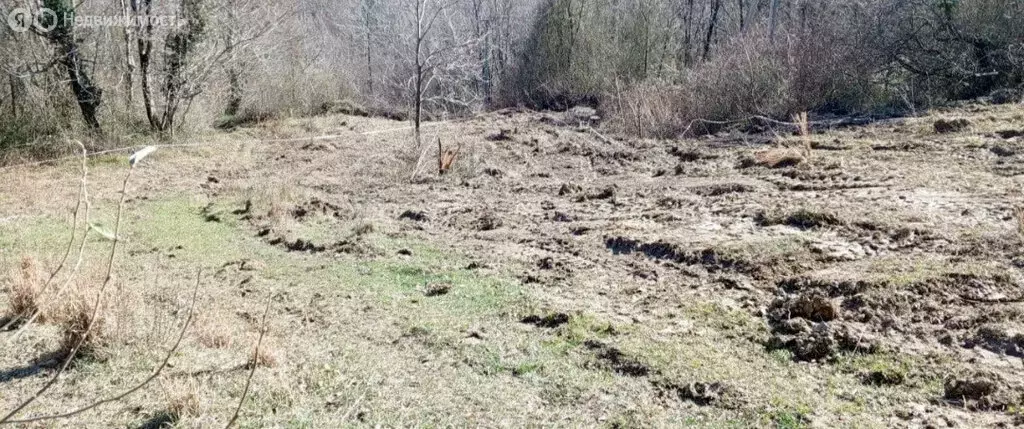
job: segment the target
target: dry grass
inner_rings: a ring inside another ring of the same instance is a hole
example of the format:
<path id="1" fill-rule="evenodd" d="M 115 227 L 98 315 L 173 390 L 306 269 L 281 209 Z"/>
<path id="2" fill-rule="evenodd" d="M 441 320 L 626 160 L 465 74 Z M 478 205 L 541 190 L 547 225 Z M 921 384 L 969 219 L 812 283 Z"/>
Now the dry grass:
<path id="1" fill-rule="evenodd" d="M 225 349 L 230 347 L 233 343 L 233 339 L 231 331 L 225 324 L 224 320 L 216 320 L 209 317 L 201 317 L 196 324 L 196 337 L 198 342 L 204 347 L 216 349 Z"/>
<path id="2" fill-rule="evenodd" d="M 102 308 L 94 309 L 95 301 L 90 295 L 81 292 L 68 297 L 68 302 L 56 309 L 52 317 L 61 328 L 61 339 L 58 354 L 62 356 L 68 356 L 80 344 L 77 354 L 81 357 L 96 357 L 101 348 L 109 343 L 109 321 Z"/>
<path id="3" fill-rule="evenodd" d="M 274 225 L 284 225 L 290 218 L 289 214 L 295 204 L 303 199 L 304 195 L 297 194 L 294 188 L 282 183 L 276 183 L 260 182 L 252 187 L 241 191 L 247 201 L 251 202 L 251 214 L 264 217 Z"/>
<path id="4" fill-rule="evenodd" d="M 744 161 L 745 166 L 758 165 L 770 168 L 781 168 L 789 166 L 803 164 L 806 160 L 803 154 L 798 150 L 790 148 L 776 148 L 755 153 L 752 159 Z"/>
<path id="5" fill-rule="evenodd" d="M 199 383 L 195 380 L 190 378 L 184 381 L 176 381 L 164 386 L 164 392 L 166 397 L 167 403 L 166 413 L 172 420 L 177 421 L 187 417 L 199 416 L 201 403 Z"/>
<path id="6" fill-rule="evenodd" d="M 246 367 L 251 369 L 254 364 L 258 367 L 270 368 L 277 367 L 281 362 L 279 349 L 275 340 L 270 337 L 265 337 L 256 353 L 248 360 Z"/>
<path id="7" fill-rule="evenodd" d="M 21 262 L 19 269 L 11 275 L 12 280 L 9 294 L 11 322 L 17 322 L 33 314 L 41 308 L 40 295 L 43 283 L 43 274 L 34 258 L 24 257 Z M 44 321 L 46 316 L 40 313 L 39 320 Z"/>
<path id="8" fill-rule="evenodd" d="M 362 222 L 353 227 L 352 232 L 355 237 L 361 237 L 369 234 L 375 231 L 375 227 L 373 223 L 369 221 L 365 221 L 367 222 Z"/>

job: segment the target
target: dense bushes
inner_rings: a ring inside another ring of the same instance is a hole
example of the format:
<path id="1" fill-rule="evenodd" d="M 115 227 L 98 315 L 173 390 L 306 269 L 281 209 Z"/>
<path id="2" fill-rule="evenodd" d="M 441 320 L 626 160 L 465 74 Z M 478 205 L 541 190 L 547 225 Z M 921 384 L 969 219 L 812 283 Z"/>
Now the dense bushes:
<path id="1" fill-rule="evenodd" d="M 633 0 L 625 3 L 600 0 L 549 0 L 541 6 L 520 63 L 522 78 L 505 94 L 520 95 L 513 101 L 537 107 L 559 107 L 573 103 L 601 104 L 615 128 L 640 135 L 673 136 L 683 131 L 702 132 L 714 130 L 714 121 L 730 121 L 758 114 L 783 119 L 800 110 L 845 114 L 910 109 L 950 100 L 983 96 L 996 89 L 1021 85 L 1024 67 L 1024 5 L 1012 0 L 988 0 L 962 3 L 952 0 L 895 1 L 891 0 L 804 2 L 773 14 L 759 2 L 730 4 L 719 2 L 672 2 L 652 0 Z"/>

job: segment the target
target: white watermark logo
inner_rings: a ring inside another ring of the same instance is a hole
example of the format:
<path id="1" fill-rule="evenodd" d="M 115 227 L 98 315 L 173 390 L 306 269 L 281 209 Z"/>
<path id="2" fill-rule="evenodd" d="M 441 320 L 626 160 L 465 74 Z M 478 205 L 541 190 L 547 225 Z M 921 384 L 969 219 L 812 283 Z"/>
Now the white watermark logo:
<path id="1" fill-rule="evenodd" d="M 47 33 L 53 30 L 61 23 L 69 23 L 77 27 L 123 27 L 134 26 L 175 27 L 184 26 L 185 21 L 173 15 L 130 16 L 90 15 L 79 15 L 72 11 L 64 13 L 63 16 L 48 8 L 41 8 L 35 13 L 25 8 L 16 8 L 8 14 L 7 19 L 8 26 L 15 32 L 25 32 L 33 28 L 40 33 Z"/>

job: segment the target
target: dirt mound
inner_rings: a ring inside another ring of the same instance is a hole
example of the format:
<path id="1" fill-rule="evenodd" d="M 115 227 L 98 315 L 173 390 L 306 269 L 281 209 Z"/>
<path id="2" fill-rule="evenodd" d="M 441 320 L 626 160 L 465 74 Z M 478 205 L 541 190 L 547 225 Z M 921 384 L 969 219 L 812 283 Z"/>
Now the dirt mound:
<path id="1" fill-rule="evenodd" d="M 975 410 L 991 410 L 1004 411 L 1024 404 L 1024 386 L 1012 386 L 1003 377 L 996 373 L 988 371 L 971 371 L 947 378 L 944 383 L 944 397 L 953 404 Z"/>
<path id="2" fill-rule="evenodd" d="M 494 213 L 488 212 L 482 215 L 473 222 L 473 229 L 480 231 L 491 231 L 500 228 L 504 225 L 504 221 Z"/>
<path id="3" fill-rule="evenodd" d="M 399 215 L 398 219 L 403 220 L 411 220 L 415 222 L 427 222 L 429 219 L 428 215 L 423 211 L 407 210 Z"/>
<path id="4" fill-rule="evenodd" d="M 327 244 L 314 242 L 313 240 L 302 238 L 290 238 L 284 235 L 275 233 L 272 229 L 266 228 L 257 232 L 257 237 L 263 238 L 267 244 L 280 247 L 290 252 L 303 252 L 315 254 L 322 253 L 345 254 L 368 256 L 376 256 L 382 254 L 379 250 L 367 243 L 358 235 Z"/>
<path id="5" fill-rule="evenodd" d="M 933 125 L 935 132 L 941 134 L 957 132 L 967 129 L 972 123 L 966 119 L 954 119 L 950 120 L 944 119 L 939 120 L 935 121 Z"/>
<path id="6" fill-rule="evenodd" d="M 1008 129 L 1006 130 L 999 130 L 994 133 L 999 137 L 1005 139 L 1012 139 L 1018 137 L 1024 136 L 1024 129 L 1020 130 L 1012 129 Z M 1013 154 L 1007 155 L 998 155 L 1001 156 L 1012 156 Z"/>
<path id="7" fill-rule="evenodd" d="M 964 347 L 970 348 L 975 347 L 981 347 L 993 352 L 1020 358 L 1024 358 L 1024 335 L 1019 326 L 1015 327 L 1009 324 L 1003 323 L 992 323 L 980 326 L 973 335 L 964 341 Z"/>
<path id="8" fill-rule="evenodd" d="M 521 323 L 547 328 L 555 328 L 568 323 L 570 318 L 566 313 L 553 313 L 544 316 L 534 315 L 527 316 L 520 320 Z"/>
<path id="9" fill-rule="evenodd" d="M 799 360 L 818 360 L 830 357 L 843 350 L 872 351 L 882 346 L 900 348 L 905 336 L 931 338 L 952 346 L 977 347 L 1012 356 L 1020 356 L 1024 345 L 1024 337 L 1014 323 L 1024 312 L 1010 304 L 1017 301 L 1006 299 L 1006 294 L 1020 289 L 1016 282 L 1007 276 L 984 277 L 970 274 L 951 273 L 899 286 L 886 282 L 871 282 L 860 280 L 827 281 L 805 278 L 789 278 L 778 283 L 780 296 L 769 306 L 768 319 L 773 335 L 770 347 L 791 349 Z M 988 302 L 990 306 L 984 309 L 976 307 L 978 302 Z"/>
<path id="10" fill-rule="evenodd" d="M 830 168 L 826 165 L 824 169 L 813 168 L 806 170 L 793 169 L 781 171 L 778 175 L 763 177 L 763 180 L 773 184 L 781 191 L 805 192 L 810 191 L 834 191 L 886 187 L 893 179 L 887 176 L 872 178 L 856 174 L 850 174 L 838 168 Z"/>
<path id="11" fill-rule="evenodd" d="M 652 259 L 668 260 L 685 264 L 702 265 L 710 271 L 730 271 L 749 272 L 758 268 L 740 260 L 722 255 L 714 249 L 707 249 L 696 251 L 687 250 L 673 244 L 662 241 L 647 243 L 623 237 L 605 238 L 605 246 L 615 254 L 625 254 L 640 253 Z"/>
<path id="12" fill-rule="evenodd" d="M 787 148 L 773 149 L 756 153 L 751 156 L 743 156 L 736 167 L 741 169 L 759 166 L 773 169 L 791 167 L 804 163 L 806 160 L 800 150 Z"/>
<path id="13" fill-rule="evenodd" d="M 681 384 L 669 381 L 657 381 L 654 384 L 662 396 L 667 396 L 685 402 L 691 402 L 696 405 L 701 406 L 708 406 L 712 405 L 727 408 L 734 408 L 738 399 L 736 392 L 728 386 L 719 382 L 694 382 Z"/>
<path id="14" fill-rule="evenodd" d="M 836 303 L 819 292 L 815 291 L 808 293 L 779 299 L 773 305 L 773 312 L 779 313 L 777 318 L 781 318 L 783 314 L 788 317 L 797 318 L 803 318 L 815 322 L 828 322 L 839 318 L 840 309 Z"/>
<path id="15" fill-rule="evenodd" d="M 795 212 L 787 214 L 779 214 L 769 215 L 764 212 L 760 212 L 756 215 L 754 220 L 758 225 L 763 226 L 786 225 L 805 230 L 810 229 L 820 228 L 828 226 L 839 226 L 844 225 L 844 222 L 834 215 L 830 213 L 812 211 L 805 209 L 800 209 Z"/>
<path id="16" fill-rule="evenodd" d="M 649 367 L 635 358 L 627 355 L 615 347 L 593 340 L 588 340 L 583 345 L 592 352 L 593 352 L 597 360 L 595 366 L 609 370 L 622 375 L 633 377 L 643 377 L 648 375 L 652 371 Z"/>
<path id="17" fill-rule="evenodd" d="M 304 221 L 318 215 L 339 220 L 345 220 L 350 219 L 350 211 L 346 210 L 339 206 L 316 198 L 314 198 L 307 202 L 293 207 L 289 212 L 292 217 L 299 221 Z"/>
<path id="18" fill-rule="evenodd" d="M 719 158 L 719 156 L 715 154 L 700 150 L 694 149 L 685 150 L 677 146 L 671 146 L 667 152 L 669 155 L 673 156 L 683 163 L 687 163 L 696 162 L 702 160 L 710 160 Z"/>
<path id="19" fill-rule="evenodd" d="M 705 197 L 711 197 L 724 195 L 734 193 L 752 192 L 755 189 L 751 186 L 740 183 L 722 183 L 690 188 L 690 191 L 698 195 Z"/>
<path id="20" fill-rule="evenodd" d="M 874 353 L 880 350 L 877 339 L 864 328 L 856 324 L 833 322 L 814 322 L 804 318 L 791 316 L 783 313 L 773 312 L 769 319 L 772 330 L 772 336 L 766 345 L 770 349 L 789 349 L 796 360 L 807 361 L 816 361 L 829 360 L 837 356 L 841 352 Z"/>
<path id="21" fill-rule="evenodd" d="M 616 187 L 614 185 L 591 191 L 585 194 L 578 195 L 573 199 L 577 203 L 596 200 L 606 200 L 614 198 L 616 194 Z"/>

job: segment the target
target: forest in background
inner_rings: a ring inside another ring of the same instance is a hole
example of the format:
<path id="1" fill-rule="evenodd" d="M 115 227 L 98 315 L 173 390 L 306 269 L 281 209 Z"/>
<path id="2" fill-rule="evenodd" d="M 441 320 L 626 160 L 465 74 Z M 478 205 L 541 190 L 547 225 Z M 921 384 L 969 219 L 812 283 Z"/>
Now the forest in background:
<path id="1" fill-rule="evenodd" d="M 728 121 L 755 115 L 783 119 L 802 110 L 822 114 L 905 114 L 953 100 L 988 97 L 997 102 L 1018 100 L 1024 76 L 1024 2 L 1013 0 L 336 0 L 263 1 L 251 0 L 43 0 L 33 2 L 2 0 L 0 15 L 8 18 L 28 10 L 31 27 L 0 26 L 0 149 L 47 148 L 55 139 L 87 135 L 92 146 L 110 145 L 144 136 L 175 140 L 214 127 L 226 128 L 273 118 L 343 112 L 414 120 L 459 117 L 493 109 L 516 106 L 541 109 L 564 109 L 579 105 L 596 107 L 611 130 L 646 137 L 677 137 L 680 133 L 714 131 L 706 126 L 693 128 L 693 120 Z M 98 25 L 88 17 L 119 17 L 131 25 Z"/>

